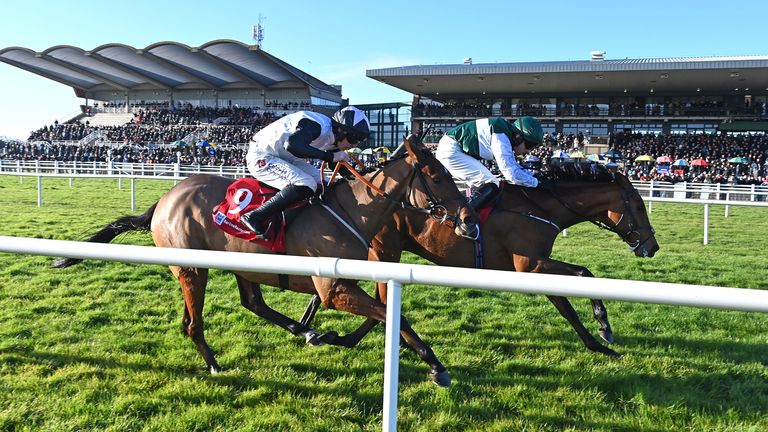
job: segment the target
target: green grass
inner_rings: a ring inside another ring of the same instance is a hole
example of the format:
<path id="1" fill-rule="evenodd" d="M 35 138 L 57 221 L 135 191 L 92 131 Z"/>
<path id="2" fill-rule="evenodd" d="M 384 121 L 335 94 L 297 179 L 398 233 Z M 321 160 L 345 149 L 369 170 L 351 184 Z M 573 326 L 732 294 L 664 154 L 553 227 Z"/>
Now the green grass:
<path id="1" fill-rule="evenodd" d="M 222 271 L 212 271 L 206 306 L 206 336 L 226 372 L 209 376 L 191 341 L 180 332 L 182 298 L 177 284 L 165 267 L 89 260 L 69 269 L 50 269 L 51 258 L 0 253 L 0 430 L 192 431 L 196 430 L 333 431 L 381 430 L 384 328 L 377 328 L 356 348 L 312 347 L 241 308 L 234 278 Z M 450 371 L 454 384 L 448 389 L 438 388 L 427 379 L 428 368 L 410 351 L 401 351 L 399 426 L 401 430 L 460 431 L 567 431 L 586 430 L 615 431 L 768 431 L 768 396 L 767 341 L 768 315 L 622 302 L 607 302 L 617 342 L 611 347 L 625 355 L 618 361 L 587 351 L 567 324 L 543 296 L 407 285 L 403 293 L 403 311 Z M 662 249 L 653 259 L 636 259 L 616 236 L 587 224 L 571 228 L 568 236 L 557 239 L 554 257 L 588 267 L 599 277 L 765 289 L 768 283 L 768 261 L 764 246 L 766 209 L 732 207 L 726 220 L 721 206 L 712 206 L 709 245 L 702 245 L 703 206 L 654 203 L 651 217 Z M 67 180 L 44 179 L 43 208 L 37 208 L 35 179 L 0 176 L 0 207 L 4 215 L 0 235 L 74 240 L 130 211 L 130 189 L 117 190 L 117 180 L 76 180 L 71 190 Z M 299 317 L 309 297 L 265 287 L 267 302 L 291 316 Z M 317 330 L 353 330 L 362 320 L 334 311 L 321 311 L 316 322 Z M 171 186 L 166 182 L 137 181 L 137 212 L 142 212 Z M 571 299 L 589 329 L 597 333 L 587 300 Z M 151 245 L 147 233 L 122 237 L 121 243 Z M 407 262 L 424 262 L 409 254 Z"/>

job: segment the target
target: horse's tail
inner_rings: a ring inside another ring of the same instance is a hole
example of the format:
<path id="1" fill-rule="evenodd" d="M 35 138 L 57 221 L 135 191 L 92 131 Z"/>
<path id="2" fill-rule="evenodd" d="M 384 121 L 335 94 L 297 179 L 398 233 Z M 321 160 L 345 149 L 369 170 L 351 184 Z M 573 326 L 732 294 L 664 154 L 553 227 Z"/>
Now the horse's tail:
<path id="1" fill-rule="evenodd" d="M 150 230 L 152 218 L 158 203 L 157 202 L 142 214 L 137 216 L 124 216 L 117 219 L 86 239 L 87 242 L 104 243 L 109 243 L 120 235 L 130 231 L 137 231 Z M 83 259 L 71 258 L 58 258 L 53 262 L 52 267 L 57 268 L 65 268 L 80 263 Z"/>

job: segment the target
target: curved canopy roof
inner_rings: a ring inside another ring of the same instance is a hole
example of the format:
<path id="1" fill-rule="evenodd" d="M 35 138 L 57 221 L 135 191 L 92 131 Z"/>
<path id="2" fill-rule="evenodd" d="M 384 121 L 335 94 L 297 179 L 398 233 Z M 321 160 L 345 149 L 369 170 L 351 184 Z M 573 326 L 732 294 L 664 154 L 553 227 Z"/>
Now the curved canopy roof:
<path id="1" fill-rule="evenodd" d="M 309 87 L 319 90 L 339 94 L 339 90 L 265 52 L 258 47 L 231 40 L 215 40 L 196 48 L 175 42 L 159 42 L 142 49 L 137 49 L 127 45 L 113 43 L 100 46 L 90 51 L 67 45 L 54 46 L 40 53 L 23 47 L 9 47 L 0 50 L 1 61 L 83 91 L 112 90 L 116 89 L 124 91 L 139 90 L 207 89 L 254 88 L 259 89 Z"/>
<path id="2" fill-rule="evenodd" d="M 478 96 L 482 94 L 501 95 L 557 95 L 581 93 L 616 94 L 625 92 L 636 93 L 689 94 L 697 92 L 743 94 L 768 94 L 768 56 L 736 56 L 732 57 L 700 57 L 534 62 L 481 64 L 419 65 L 367 70 L 368 77 L 414 94 L 429 96 Z"/>

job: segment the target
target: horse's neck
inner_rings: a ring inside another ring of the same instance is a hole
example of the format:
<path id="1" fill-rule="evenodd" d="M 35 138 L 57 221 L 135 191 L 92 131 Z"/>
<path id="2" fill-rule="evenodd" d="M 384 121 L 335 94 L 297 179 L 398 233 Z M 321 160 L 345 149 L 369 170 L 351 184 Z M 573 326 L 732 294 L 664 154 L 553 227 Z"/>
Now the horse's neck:
<path id="1" fill-rule="evenodd" d="M 398 210 L 394 217 L 397 221 L 394 228 L 399 231 L 400 240 L 403 248 L 425 259 L 438 265 L 465 267 L 474 267 L 474 243 L 455 234 L 452 228 L 436 219 L 407 210 Z"/>
<path id="2" fill-rule="evenodd" d="M 341 217 L 348 220 L 355 226 L 366 241 L 370 241 L 387 221 L 391 219 L 393 213 L 397 207 L 397 202 L 379 195 L 369 187 L 359 180 L 355 180 L 348 183 L 341 184 L 333 189 L 335 205 L 340 212 Z M 405 187 L 404 182 L 398 182 L 386 176 L 379 179 L 374 179 L 374 183 L 388 194 L 396 199 L 401 195 Z"/>
<path id="3" fill-rule="evenodd" d="M 588 220 L 594 219 L 608 211 L 611 200 L 611 190 L 617 186 L 611 183 L 572 182 L 570 183 L 561 183 L 557 190 L 557 198 L 551 197 L 539 202 L 542 207 L 547 209 L 547 212 L 552 219 L 562 230 Z"/>

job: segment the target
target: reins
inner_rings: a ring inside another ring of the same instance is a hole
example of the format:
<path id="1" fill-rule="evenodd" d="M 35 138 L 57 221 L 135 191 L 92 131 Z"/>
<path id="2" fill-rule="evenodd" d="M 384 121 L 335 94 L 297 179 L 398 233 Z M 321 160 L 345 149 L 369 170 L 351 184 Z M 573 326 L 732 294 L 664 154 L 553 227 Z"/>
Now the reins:
<path id="1" fill-rule="evenodd" d="M 404 200 L 398 200 L 394 199 L 388 194 L 368 180 L 365 176 L 360 173 L 346 161 L 340 161 L 336 165 L 327 184 L 332 184 L 341 167 L 345 167 L 352 175 L 377 194 L 395 203 L 402 208 L 434 217 L 440 219 L 441 223 L 448 221 L 456 222 L 456 217 L 448 214 L 446 209 L 435 196 L 428 184 L 421 169 L 422 167 L 421 163 L 415 161 L 414 168 L 414 174 L 409 183 L 413 182 L 413 176 L 417 177 L 421 183 L 427 196 L 427 200 L 429 207 L 425 208 L 415 206 Z M 364 166 L 362 162 L 351 154 L 350 157 L 360 166 Z M 322 174 L 325 162 L 321 166 L 321 172 Z"/>
<path id="2" fill-rule="evenodd" d="M 407 183 L 406 197 L 409 190 L 413 190 L 412 183 L 418 178 L 427 196 L 428 208 L 417 207 L 403 200 L 397 200 L 393 198 L 385 191 L 374 184 L 346 161 L 341 161 L 337 163 L 327 183 L 323 181 L 323 191 L 320 196 L 319 204 L 352 233 L 362 244 L 366 249 L 370 249 L 371 244 L 363 238 L 355 224 L 347 221 L 326 204 L 324 198 L 327 186 L 333 183 L 341 168 L 344 167 L 367 187 L 378 195 L 403 208 L 440 219 L 441 223 L 449 220 L 456 223 L 458 217 L 447 214 L 447 209 L 442 205 L 431 190 L 422 170 L 422 165 L 414 155 L 413 170 L 409 176 Z M 320 169 L 321 179 L 325 179 L 326 162 L 322 162 Z M 352 219 L 340 201 L 337 203 L 347 218 Z M 349 155 L 359 166 L 365 166 L 356 156 Z M 409 152 L 413 154 L 410 148 Z"/>
<path id="3" fill-rule="evenodd" d="M 655 232 L 650 226 L 651 235 L 641 241 L 638 229 L 643 228 L 639 226 L 636 216 L 632 210 L 629 201 L 630 197 L 640 193 L 635 189 L 630 192 L 622 189 L 621 196 L 625 211 L 614 227 L 599 220 L 593 219 L 573 207 L 557 195 L 549 191 L 550 195 L 562 206 L 572 213 L 584 220 L 589 222 L 601 229 L 613 232 L 623 240 L 633 252 L 648 241 Z M 625 234 L 618 230 L 618 226 L 621 222 L 626 214 L 629 214 L 628 230 Z M 638 234 L 638 238 L 632 245 L 628 239 L 633 233 Z M 527 192 L 521 189 L 524 196 L 531 202 L 541 208 L 535 201 L 531 199 Z M 554 224 L 550 221 L 544 221 L 548 222 Z"/>

